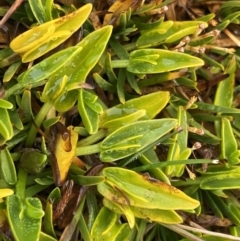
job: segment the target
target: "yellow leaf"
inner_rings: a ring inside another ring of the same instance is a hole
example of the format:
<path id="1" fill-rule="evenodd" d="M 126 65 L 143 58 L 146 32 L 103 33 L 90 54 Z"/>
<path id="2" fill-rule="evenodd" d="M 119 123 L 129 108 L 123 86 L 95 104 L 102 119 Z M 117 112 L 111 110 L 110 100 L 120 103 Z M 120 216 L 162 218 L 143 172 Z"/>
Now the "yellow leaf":
<path id="1" fill-rule="evenodd" d="M 4 198 L 5 197 L 13 194 L 14 193 L 12 189 L 4 188 L 2 189 L 0 189 L 0 199 Z"/>
<path id="2" fill-rule="evenodd" d="M 64 182 L 66 179 L 72 160 L 75 156 L 76 147 L 78 139 L 78 133 L 73 130 L 73 126 L 69 126 L 68 128 L 65 128 L 65 133 L 61 132 L 57 133 L 56 138 L 54 145 L 54 153 L 52 153 L 52 165 L 55 183 L 57 186 L 61 186 Z M 59 124 L 61 122 L 58 122 L 58 126 Z M 62 127 L 64 127 L 61 123 Z"/>
<path id="3" fill-rule="evenodd" d="M 92 4 L 87 4 L 79 9 L 69 14 L 45 23 L 36 27 L 34 27 L 15 38 L 10 44 L 11 49 L 22 56 L 22 62 L 29 62 L 34 60 L 38 58 L 56 47 L 62 43 L 81 27 L 81 25 L 85 22 L 89 15 L 92 9 Z"/>

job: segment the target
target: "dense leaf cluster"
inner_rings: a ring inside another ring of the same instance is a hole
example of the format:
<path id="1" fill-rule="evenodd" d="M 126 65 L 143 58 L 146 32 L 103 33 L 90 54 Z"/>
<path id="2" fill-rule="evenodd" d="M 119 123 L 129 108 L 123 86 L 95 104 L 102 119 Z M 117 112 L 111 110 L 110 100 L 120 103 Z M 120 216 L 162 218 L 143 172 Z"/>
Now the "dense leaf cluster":
<path id="1" fill-rule="evenodd" d="M 239 43 L 240 1 L 184 1 L 161 0 L 149 1 L 131 0 L 105 1 L 43 0 L 9 1 L 9 7 L 1 9 L 7 15 L 0 21 L 2 41 L 0 56 L 0 72 L 2 76 L 0 97 L 0 240 L 32 241 L 81 240 L 87 241 L 162 240 L 166 241 L 205 240 L 232 240 L 240 240 L 240 206 L 239 199 L 240 177 L 239 168 L 240 158 L 239 141 L 240 135 L 239 58 Z"/>

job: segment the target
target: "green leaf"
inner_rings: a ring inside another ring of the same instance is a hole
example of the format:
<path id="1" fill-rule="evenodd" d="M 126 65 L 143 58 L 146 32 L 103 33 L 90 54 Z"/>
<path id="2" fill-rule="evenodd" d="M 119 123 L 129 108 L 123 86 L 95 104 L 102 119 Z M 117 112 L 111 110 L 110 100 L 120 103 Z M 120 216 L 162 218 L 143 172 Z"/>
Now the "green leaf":
<path id="1" fill-rule="evenodd" d="M 24 209 L 24 205 L 23 203 L 17 195 L 11 195 L 6 198 L 7 215 L 9 224 L 14 237 L 16 241 L 27 241 L 25 240 L 38 241 L 39 237 L 41 228 L 41 218 L 32 218 L 25 214 Z M 32 198 L 32 203 L 33 207 L 39 210 L 42 210 L 42 206 L 40 200 L 36 198 Z"/>
<path id="2" fill-rule="evenodd" d="M 70 78 L 70 83 L 80 82 L 84 82 L 88 74 L 91 70 L 96 64 L 104 51 L 112 32 L 112 26 L 106 26 L 102 28 L 93 32 L 84 38 L 77 46 L 81 47 L 83 49 L 82 50 L 77 58 L 72 60 L 74 66 L 73 67 L 73 72 L 71 80 Z M 69 72 L 69 66 L 66 66 L 66 71 Z"/>
<path id="3" fill-rule="evenodd" d="M 197 102 L 195 103 L 198 107 L 198 109 L 211 112 L 218 113 L 218 112 L 226 114 L 239 114 L 240 112 L 240 110 L 236 108 L 225 107 L 223 106 L 210 104 L 202 102 Z"/>
<path id="4" fill-rule="evenodd" d="M 141 163 L 145 165 L 150 164 L 156 163 L 160 163 L 160 161 L 157 154 L 153 148 L 151 148 L 146 151 L 138 158 Z M 150 172 L 151 173 L 155 176 L 154 177 L 168 184 L 170 184 L 170 181 L 168 177 L 161 168 L 153 168 L 155 169 L 151 169 Z"/>
<path id="5" fill-rule="evenodd" d="M 149 30 L 142 31 L 141 35 L 138 39 L 136 43 L 137 46 L 140 47 L 156 46 L 157 45 L 165 40 L 167 35 L 167 31 L 171 28 L 174 23 L 173 21 L 166 21 L 161 23 L 157 26 L 149 29 Z"/>
<path id="6" fill-rule="evenodd" d="M 6 100 L 2 99 L 0 99 L 0 108 L 8 109 L 12 109 L 13 108 L 13 104 L 10 102 Z"/>
<path id="7" fill-rule="evenodd" d="M 204 65 L 204 62 L 200 59 L 191 55 L 172 51 L 160 49 L 139 49 L 141 50 L 136 50 L 130 53 L 129 66 L 128 64 L 127 70 L 133 73 L 138 74 L 150 74 L 167 72 L 184 68 L 196 67 Z M 157 56 L 158 54 L 158 58 L 155 57 L 154 60 L 155 64 L 152 63 L 148 61 L 147 56 Z"/>
<path id="8" fill-rule="evenodd" d="M 43 24 L 45 22 L 52 20 L 52 18 L 50 14 L 48 13 L 52 11 L 53 5 L 53 0 L 48 1 L 46 0 L 30 0 L 29 3 L 31 9 L 35 18 L 37 19 L 38 23 Z"/>
<path id="9" fill-rule="evenodd" d="M 104 128 L 112 128 L 117 129 L 117 127 L 121 127 L 127 123 L 131 123 L 139 119 L 144 120 L 152 119 L 154 117 L 166 106 L 169 101 L 170 97 L 170 93 L 167 91 L 159 91 L 154 93 L 153 93 L 129 100 L 124 103 L 125 104 L 120 104 L 106 110 L 100 117 L 100 126 Z"/>
<path id="10" fill-rule="evenodd" d="M 221 132 L 221 136 L 222 140 L 221 145 L 221 154 L 223 159 L 227 159 L 228 163 L 232 165 L 238 164 L 240 161 L 239 159 L 240 155 L 239 151 L 238 150 L 238 145 L 232 129 L 230 121 L 226 118 L 224 118 L 222 119 Z"/>
<path id="11" fill-rule="evenodd" d="M 117 77 L 113 69 L 112 64 L 111 57 L 110 53 L 107 53 L 106 55 L 104 68 L 106 72 L 106 74 L 110 83 L 115 86 L 117 83 Z"/>
<path id="12" fill-rule="evenodd" d="M 171 210 L 150 209 L 146 208 L 145 208 L 131 207 L 132 210 L 135 216 L 136 217 L 153 221 L 158 222 L 170 224 L 182 223 L 183 220 L 182 219 L 175 211 Z"/>
<path id="13" fill-rule="evenodd" d="M 236 60 L 237 59 L 233 56 L 229 61 L 228 64 L 229 68 L 224 72 L 229 73 L 229 77 L 219 83 L 216 92 L 214 100 L 214 104 L 219 106 L 226 107 L 231 107 L 232 105 L 234 89 L 235 81 L 235 73 L 237 65 Z"/>
<path id="14" fill-rule="evenodd" d="M 1 115 L 0 122 L 0 136 L 1 138 L 0 139 L 4 138 L 2 139 L 4 140 L 0 140 L 0 145 L 4 144 L 7 140 L 10 140 L 13 136 L 13 128 L 8 112 L 5 108 L 1 108 L 0 106 L 0 117 Z"/>
<path id="15" fill-rule="evenodd" d="M 93 226 L 91 230 L 91 236 L 92 240 L 97 241 L 103 241 L 101 240 L 110 241 L 127 241 L 130 231 L 128 224 L 120 224 L 118 221 L 118 215 L 110 210 L 104 207 L 102 207 L 99 213 L 94 222 Z"/>
<path id="16" fill-rule="evenodd" d="M 27 120 L 29 121 L 32 120 L 33 116 L 31 103 L 31 91 L 27 89 L 25 89 L 22 96 L 21 107 Z"/>
<path id="17" fill-rule="evenodd" d="M 51 118 L 44 121 L 43 124 L 44 129 L 46 129 L 52 126 L 58 122 L 59 122 L 59 121 L 61 117 L 60 116 L 56 116 L 56 117 Z"/>
<path id="18" fill-rule="evenodd" d="M 137 41 L 137 46 L 140 47 L 156 46 L 160 44 L 161 43 L 173 43 L 180 40 L 181 39 L 186 36 L 196 33 L 199 27 L 199 25 L 203 25 L 205 28 L 209 25 L 205 22 L 201 21 L 173 21 L 175 22 L 169 21 L 165 21 L 157 27 L 153 29 L 146 31 L 143 32 L 143 33 Z"/>
<path id="19" fill-rule="evenodd" d="M 188 123 L 186 110 L 185 110 L 183 106 L 179 106 L 177 114 L 179 126 L 183 127 L 183 131 L 175 135 L 174 139 L 174 143 L 170 145 L 169 151 L 168 154 L 167 161 L 176 160 L 181 160 L 188 159 L 191 153 L 191 151 L 187 146 L 188 138 L 187 123 Z M 166 174 L 170 176 L 178 176 L 178 177 L 182 176 L 184 169 L 185 165 L 177 165 L 173 166 L 170 166 L 166 167 Z M 182 156 L 185 151 L 186 155 Z"/>
<path id="20" fill-rule="evenodd" d="M 11 65 L 10 66 L 5 72 L 4 74 L 3 81 L 5 83 L 10 81 L 11 80 L 18 69 L 19 67 L 22 63 L 21 61 L 18 61 L 16 62 Z"/>
<path id="21" fill-rule="evenodd" d="M 58 52 L 54 54 L 40 62 L 21 74 L 18 78 L 18 82 L 22 84 L 24 86 L 22 87 L 27 86 L 41 81 L 47 78 L 51 75 L 56 71 L 59 71 L 66 62 L 74 55 L 78 54 L 78 52 L 82 50 L 82 48 L 77 46 L 73 46 Z M 58 79 L 64 76 L 65 75 L 59 76 L 58 74 Z"/>
<path id="22" fill-rule="evenodd" d="M 110 92 L 110 93 L 114 93 L 115 92 L 115 88 L 114 85 L 111 84 L 103 78 L 98 73 L 94 73 L 93 76 L 94 79 L 97 85 L 104 90 Z"/>
<path id="23" fill-rule="evenodd" d="M 105 123 L 104 121 L 101 127 L 103 128 L 107 128 L 113 130 L 114 130 L 124 125 L 126 125 L 126 123 L 130 123 L 134 122 L 143 117 L 146 116 L 146 110 L 142 109 L 143 110 L 137 110 L 134 112 L 126 113 L 126 115 L 124 115 L 125 114 L 123 110 L 123 115 L 123 116 L 117 117 L 117 115 L 115 119 L 114 117 L 113 119 L 114 115 L 109 118 L 106 118 L 106 119 Z"/>
<path id="24" fill-rule="evenodd" d="M 105 198 L 103 200 L 103 205 L 114 212 L 120 214 L 124 214 L 126 218 L 131 229 L 134 228 L 135 224 L 135 217 L 133 212 L 132 211 L 130 206 L 129 205 L 125 205 L 114 202 L 111 201 Z"/>
<path id="25" fill-rule="evenodd" d="M 51 236 L 56 238 L 56 235 L 54 230 L 53 217 L 53 205 L 51 201 L 47 201 L 46 207 L 45 210 L 45 215 L 43 221 L 44 230 L 48 235 L 52 235 Z"/>
<path id="26" fill-rule="evenodd" d="M 112 30 L 112 26 L 106 26 L 93 32 L 83 39 L 76 47 L 83 49 L 77 54 L 72 56 L 67 63 L 63 65 L 60 71 L 53 73 L 55 74 L 51 77 L 57 81 L 61 76 L 65 75 L 69 75 L 69 68 L 71 68 L 71 75 L 68 80 L 67 85 L 74 83 L 85 82 L 87 76 L 93 67 L 96 65 L 104 50 L 110 37 Z M 60 112 L 64 112 L 71 108 L 75 103 L 77 99 L 78 92 L 74 90 L 66 93 L 58 98 L 54 104 L 55 108 Z M 92 46 L 96 46 L 93 49 Z"/>
<path id="27" fill-rule="evenodd" d="M 126 125 L 120 128 L 113 132 L 104 139 L 100 145 L 101 149 L 100 158 L 103 162 L 108 162 L 118 160 L 133 154 L 139 151 L 151 143 L 155 141 L 173 129 L 177 124 L 177 120 L 175 119 L 165 118 L 167 119 L 159 119 L 143 121 L 140 121 Z"/>
<path id="28" fill-rule="evenodd" d="M 124 69 L 120 69 L 119 72 L 117 82 L 117 92 L 119 100 L 123 105 L 125 102 L 125 93 L 124 89 L 126 80 L 126 74 Z"/>
<path id="29" fill-rule="evenodd" d="M 40 236 L 38 241 L 56 241 L 58 240 L 54 238 L 46 234 L 47 233 L 40 232 Z"/>
<path id="30" fill-rule="evenodd" d="M 61 78 L 60 78 L 57 80 L 51 76 L 50 77 L 46 84 L 45 83 L 44 89 L 42 93 L 41 100 L 43 102 L 50 102 L 54 103 L 54 102 L 64 91 L 66 84 L 68 80 L 68 76 L 66 75 L 65 75 Z"/>
<path id="31" fill-rule="evenodd" d="M 98 96 L 85 90 L 81 90 L 83 91 L 83 98 L 84 102 L 91 104 L 97 103 L 96 102 L 98 98 Z"/>
<path id="32" fill-rule="evenodd" d="M 135 80 L 135 75 L 127 71 L 126 70 L 126 74 L 127 80 L 128 82 L 131 87 L 136 93 L 141 94 L 141 91 L 138 85 L 138 83 L 136 79 Z"/>
<path id="33" fill-rule="evenodd" d="M 106 26 L 90 34 L 86 37 L 76 46 L 65 49 L 56 53 L 44 60 L 34 66 L 19 76 L 18 81 L 22 87 L 40 82 L 45 79 L 52 75 L 50 83 L 48 84 L 44 93 L 44 101 L 49 99 L 51 97 L 56 97 L 60 94 L 58 89 L 56 87 L 56 83 L 60 83 L 60 79 L 64 76 L 68 76 L 69 74 L 69 68 L 71 68 L 71 74 L 68 78 L 66 85 L 78 82 L 84 82 L 87 76 L 91 70 L 95 65 L 101 56 L 105 48 L 112 31 L 112 26 Z M 55 101 L 54 105 L 56 109 L 60 112 L 66 111 L 72 107 L 75 103 L 78 95 L 78 91 L 74 90 L 67 92 L 63 92 Z M 48 92 L 51 95 L 48 98 Z M 93 49 L 92 46 L 97 46 Z M 83 48 L 85 50 L 82 52 Z"/>
<path id="34" fill-rule="evenodd" d="M 132 206 L 117 203 L 104 198 L 103 201 L 104 206 L 115 212 L 119 214 L 124 214 L 126 217 L 128 221 L 130 228 L 133 228 L 135 223 L 134 217 L 135 217 L 147 220 L 154 222 L 159 222 L 163 223 L 172 224 L 181 223 L 182 219 L 175 211 L 171 210 L 150 209 L 146 208 L 140 208 Z"/>
<path id="35" fill-rule="evenodd" d="M 11 155 L 8 149 L 9 148 L 4 148 L 4 149 L 0 151 L 0 167 L 2 176 L 6 182 L 10 185 L 12 185 L 16 184 L 17 180 L 17 176 L 15 166 Z"/>
<path id="36" fill-rule="evenodd" d="M 44 212 L 41 208 L 40 209 L 41 205 L 39 205 L 39 199 L 35 198 L 33 198 L 29 197 L 25 199 L 25 208 L 24 212 L 25 212 L 27 216 L 33 219 L 40 219 L 44 216 Z"/>
<path id="37" fill-rule="evenodd" d="M 215 195 L 212 193 L 208 191 L 202 191 L 202 195 L 204 199 L 208 204 L 210 208 L 213 212 L 214 215 L 220 218 L 224 218 L 224 216 L 222 212 L 223 210 L 223 213 L 226 206 L 226 205 L 221 199 L 220 203 L 223 204 L 224 208 L 220 205 L 218 205 L 219 203 L 217 202 L 220 198 Z"/>
<path id="38" fill-rule="evenodd" d="M 84 93 L 82 89 L 79 90 L 78 106 L 78 110 L 82 119 L 85 128 L 86 128 L 89 133 L 89 134 L 93 134 L 97 132 L 98 128 L 99 121 L 99 117 L 98 113 L 88 107 L 90 106 L 85 105 L 83 97 Z"/>
<path id="39" fill-rule="evenodd" d="M 83 186 L 91 186 L 96 185 L 104 181 L 106 179 L 102 176 L 90 176 L 76 175 L 72 175 L 70 174 L 71 179 L 73 179 L 76 184 Z"/>
<path id="40" fill-rule="evenodd" d="M 228 207 L 233 214 L 240 223 L 240 207 L 239 209 L 238 204 L 235 204 L 230 202 L 228 205 Z"/>
<path id="41" fill-rule="evenodd" d="M 20 159 L 20 163 L 23 169 L 27 172 L 33 175 L 42 172 L 47 163 L 47 155 L 38 151 L 39 150 L 31 149 L 26 149 L 28 150 L 24 151 Z"/>
<path id="42" fill-rule="evenodd" d="M 240 174 L 236 173 L 233 173 L 229 174 L 221 174 L 208 177 L 207 177 L 201 182 L 200 186 L 202 189 L 211 190 L 218 190 L 218 189 L 222 190 L 235 189 L 239 189 L 240 187 Z"/>
<path id="43" fill-rule="evenodd" d="M 93 103 L 85 102 L 85 103 L 90 109 L 99 114 L 103 113 L 103 109 L 100 103 L 98 102 L 100 101 L 96 101 L 96 102 L 92 104 Z"/>
<path id="44" fill-rule="evenodd" d="M 125 200 L 123 204 L 127 204 L 133 206 L 151 209 L 173 210 L 178 209 L 193 209 L 199 206 L 199 202 L 187 196 L 186 194 L 172 186 L 162 182 L 156 180 L 154 181 L 133 171 L 121 168 L 115 167 L 108 167 L 103 170 L 103 174 L 106 178 L 107 183 L 108 183 L 113 187 L 117 188 L 113 188 L 114 192 L 119 192 L 119 197 L 122 193 L 123 198 L 127 199 L 127 201 Z M 104 196 L 108 199 L 121 203 L 121 199 L 112 199 L 108 197 L 106 192 L 101 192 L 101 189 L 99 187 L 103 184 L 99 184 L 98 187 L 98 191 Z"/>
<path id="45" fill-rule="evenodd" d="M 227 165 L 209 165 L 206 171 L 203 171 L 201 168 L 197 169 L 197 172 L 201 173 L 201 175 L 214 175 L 223 174 L 236 173 L 240 173 L 240 167 L 236 166 L 232 166 L 230 167 Z"/>
<path id="46" fill-rule="evenodd" d="M 216 207 L 220 211 L 221 211 L 223 215 L 229 219 L 235 224 L 238 226 L 240 226 L 240 221 L 236 215 L 235 217 L 235 215 L 230 209 L 223 199 L 215 195 L 211 192 L 206 192 L 206 193 L 212 200 L 212 201 Z"/>

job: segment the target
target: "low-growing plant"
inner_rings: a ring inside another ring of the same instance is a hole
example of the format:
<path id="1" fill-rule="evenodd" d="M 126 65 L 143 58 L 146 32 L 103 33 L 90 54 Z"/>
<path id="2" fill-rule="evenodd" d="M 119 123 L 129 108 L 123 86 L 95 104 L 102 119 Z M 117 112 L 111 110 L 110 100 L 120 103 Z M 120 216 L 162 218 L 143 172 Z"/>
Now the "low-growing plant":
<path id="1" fill-rule="evenodd" d="M 8 1 L 10 7 L 1 7 L 4 17 L 0 23 L 3 43 L 0 53 L 1 82 L 0 93 L 0 240 L 62 241 L 77 240 L 91 241 L 158 240 L 168 241 L 203 240 L 240 240 L 240 206 L 239 199 L 240 177 L 239 168 L 240 158 L 239 61 L 239 39 L 240 1 L 174 1 L 170 0 L 142 1 L 136 0 L 100 1 L 64 1 L 42 0 Z"/>

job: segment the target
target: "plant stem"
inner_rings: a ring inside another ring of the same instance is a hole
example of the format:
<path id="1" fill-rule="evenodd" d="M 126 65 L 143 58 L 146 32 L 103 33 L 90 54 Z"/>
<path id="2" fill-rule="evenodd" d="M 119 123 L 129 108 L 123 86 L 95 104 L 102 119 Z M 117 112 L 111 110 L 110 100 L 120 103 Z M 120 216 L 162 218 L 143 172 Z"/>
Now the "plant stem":
<path id="1" fill-rule="evenodd" d="M 4 68 L 4 67 L 8 66 L 17 61 L 20 61 L 21 59 L 20 55 L 16 54 L 18 53 L 14 53 L 12 54 L 9 56 L 8 56 L 0 61 L 0 68 Z"/>
<path id="2" fill-rule="evenodd" d="M 91 135 L 88 137 L 84 139 L 83 139 L 77 143 L 77 145 L 78 147 L 83 146 L 87 146 L 97 142 L 98 141 L 105 137 L 107 133 L 107 131 L 103 129 L 99 130 L 96 134 Z"/>
<path id="3" fill-rule="evenodd" d="M 43 185 L 38 184 L 34 185 L 30 187 L 25 190 L 25 196 L 27 197 L 31 197 L 35 195 L 41 191 L 42 191 L 50 186 L 50 184 L 48 185 Z M 54 182 L 53 180 L 52 185 Z"/>
<path id="4" fill-rule="evenodd" d="M 178 181 L 172 181 L 171 184 L 176 187 L 183 186 L 196 185 L 200 185 L 200 184 L 205 178 L 205 176 L 201 177 L 197 177 L 195 180 L 189 179 L 188 179 L 185 181 L 180 181 L 182 180 Z"/>
<path id="5" fill-rule="evenodd" d="M 124 49 L 127 51 L 131 51 L 137 49 L 136 43 L 134 42 L 131 43 L 123 45 Z"/>
<path id="6" fill-rule="evenodd" d="M 28 175 L 26 171 L 20 167 L 19 169 L 18 176 L 18 180 L 16 186 L 16 195 L 17 195 L 23 200 L 25 197 L 25 190 L 27 178 Z"/>
<path id="7" fill-rule="evenodd" d="M 129 64 L 129 60 L 112 60 L 111 62 L 112 68 L 127 68 Z"/>
<path id="8" fill-rule="evenodd" d="M 46 79 L 40 81 L 33 83 L 35 82 L 28 83 L 20 82 L 14 85 L 8 89 L 6 91 L 4 94 L 4 99 L 8 100 L 7 99 L 12 95 L 14 95 L 21 94 L 23 91 L 23 89 L 29 86 L 31 86 L 31 88 L 34 88 L 45 84 L 46 83 Z"/>
<path id="9" fill-rule="evenodd" d="M 34 121 L 37 127 L 41 127 L 40 126 L 48 113 L 52 107 L 52 104 L 47 102 L 46 101 L 35 118 L 35 120 Z M 25 147 L 31 147 L 35 140 L 35 137 L 37 133 L 37 131 L 36 127 L 32 124 L 27 137 L 25 143 Z"/>
<path id="10" fill-rule="evenodd" d="M 91 155 L 89 154 L 99 153 L 100 151 L 100 143 L 96 144 L 87 146 L 79 147 L 76 148 L 76 156 Z"/>
<path id="11" fill-rule="evenodd" d="M 195 232 L 208 234 L 208 235 L 224 238 L 229 239 L 236 240 L 240 241 L 240 237 L 236 237 L 231 235 L 219 233 L 217 232 L 213 232 L 205 229 L 201 229 L 195 228 L 189 226 L 178 224 L 175 225 L 179 227 L 179 228 Z"/>
<path id="12" fill-rule="evenodd" d="M 8 99 L 11 95 L 16 94 L 17 94 L 19 90 L 23 89 L 25 87 L 21 84 L 23 83 L 18 83 L 14 85 L 7 90 L 6 91 L 4 94 L 4 99 Z"/>
<path id="13" fill-rule="evenodd" d="M 132 170 L 139 171 L 144 171 L 153 169 L 158 168 L 160 168 L 173 165 L 179 165 L 186 164 L 184 165 L 191 164 L 197 164 L 208 163 L 206 164 L 212 163 L 212 160 L 210 159 L 189 159 L 187 160 L 179 160 L 167 161 L 158 163 L 154 163 L 141 166 L 134 168 L 132 168 Z"/>
<path id="14" fill-rule="evenodd" d="M 5 26 L 5 24 L 10 17 L 17 9 L 22 3 L 24 0 L 15 0 L 15 1 L 8 10 L 7 12 L 1 20 L 0 22 L 0 26 L 1 28 L 4 24 Z"/>
<path id="15" fill-rule="evenodd" d="M 184 237 L 185 237 L 190 240 L 195 241 L 204 241 L 204 240 L 196 236 L 191 233 L 190 233 L 185 230 L 181 228 L 176 225 L 166 224 L 162 224 L 161 222 L 161 225 L 179 234 Z"/>

